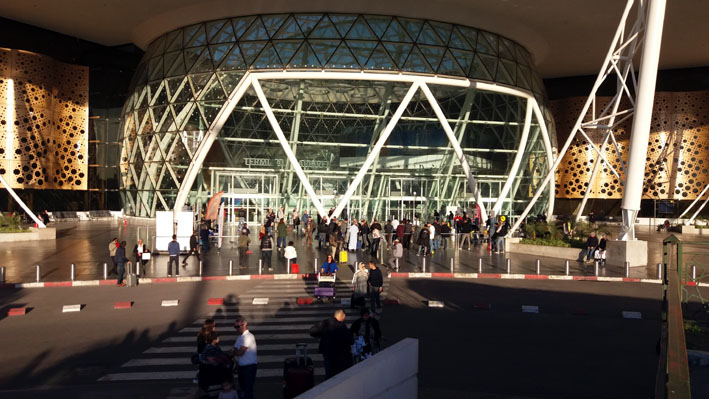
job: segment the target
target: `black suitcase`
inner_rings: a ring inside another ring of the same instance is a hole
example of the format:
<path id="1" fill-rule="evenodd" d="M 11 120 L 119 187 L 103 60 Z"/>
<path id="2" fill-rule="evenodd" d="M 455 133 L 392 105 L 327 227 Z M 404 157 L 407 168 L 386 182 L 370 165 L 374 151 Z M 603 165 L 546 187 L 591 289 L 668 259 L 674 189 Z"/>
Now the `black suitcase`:
<path id="1" fill-rule="evenodd" d="M 289 399 L 293 398 L 311 389 L 314 385 L 314 373 L 313 362 L 311 358 L 307 356 L 307 344 L 296 344 L 296 357 L 292 358 L 287 358 L 284 362 L 283 391 L 284 398 Z"/>

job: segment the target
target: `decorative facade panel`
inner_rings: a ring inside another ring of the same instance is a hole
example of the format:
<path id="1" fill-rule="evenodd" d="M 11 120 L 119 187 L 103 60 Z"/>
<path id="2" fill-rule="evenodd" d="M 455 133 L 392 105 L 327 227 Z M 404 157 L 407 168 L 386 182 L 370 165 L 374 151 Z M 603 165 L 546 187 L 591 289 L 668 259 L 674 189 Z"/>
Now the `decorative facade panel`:
<path id="1" fill-rule="evenodd" d="M 18 50 L 0 49 L 0 173 L 12 188 L 87 190 L 88 68 L 59 62 L 42 55 Z"/>
<path id="2" fill-rule="evenodd" d="M 645 174 L 643 198 L 652 199 L 694 200 L 709 182 L 709 91 L 675 93 L 665 92 L 656 93 Z M 562 161 L 556 176 L 556 197 L 561 198 L 582 198 L 588 186 L 596 154 L 583 137 L 575 140 Z M 550 107 L 555 117 L 560 144 L 566 139 L 583 105 L 585 98 L 574 98 L 552 101 Z M 619 180 L 608 167 L 602 167 L 591 187 L 590 198 L 622 198 L 623 188 Z M 623 179 L 632 120 L 628 120 L 615 131 L 618 147 L 623 155 L 622 160 L 618 159 L 616 147 L 610 140 L 604 154 Z M 600 132 L 587 132 L 598 146 L 603 138 Z M 597 103 L 597 109 L 602 109 L 609 99 Z"/>

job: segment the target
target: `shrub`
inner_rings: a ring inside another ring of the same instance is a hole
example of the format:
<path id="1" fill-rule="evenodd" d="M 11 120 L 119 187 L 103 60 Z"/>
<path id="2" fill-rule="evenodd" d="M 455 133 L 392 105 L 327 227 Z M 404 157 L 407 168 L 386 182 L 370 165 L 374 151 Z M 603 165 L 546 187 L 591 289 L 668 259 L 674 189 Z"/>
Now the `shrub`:
<path id="1" fill-rule="evenodd" d="M 20 215 L 9 216 L 7 215 L 0 215 L 0 232 L 6 233 L 23 232 L 30 231 L 24 228 Z"/>

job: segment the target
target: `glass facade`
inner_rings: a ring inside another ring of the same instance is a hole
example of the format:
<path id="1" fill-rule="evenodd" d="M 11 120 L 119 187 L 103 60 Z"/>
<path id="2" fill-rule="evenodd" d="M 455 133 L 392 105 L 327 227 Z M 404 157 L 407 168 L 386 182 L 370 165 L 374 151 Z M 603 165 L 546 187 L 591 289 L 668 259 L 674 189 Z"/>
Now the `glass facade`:
<path id="1" fill-rule="evenodd" d="M 225 191 L 231 221 L 244 220 L 257 223 L 266 208 L 280 206 L 315 211 L 312 203 L 288 159 L 252 86 L 237 101 L 231 114 L 220 117 L 224 123 L 211 148 L 200 146 L 245 74 L 266 71 L 312 71 L 313 78 L 258 80 L 290 147 L 324 207 L 334 208 L 363 164 L 412 83 L 373 79 L 321 79 L 318 75 L 330 72 L 378 72 L 381 76 L 395 74 L 472 80 L 523 91 L 542 104 L 544 91 L 526 49 L 506 38 L 472 28 L 433 21 L 373 15 L 331 14 L 283 14 L 233 18 L 192 25 L 163 35 L 150 45 L 138 69 L 122 117 L 123 145 L 121 159 L 122 193 L 126 213 L 138 216 L 153 216 L 156 210 L 171 210 L 190 166 L 200 150 L 207 153 L 190 190 L 187 203 L 200 210 L 213 193 Z M 455 153 L 429 101 L 419 89 L 413 97 L 347 205 L 347 211 L 359 217 L 373 217 L 426 215 L 449 206 L 470 207 L 475 201 Z M 514 94 L 442 83 L 428 85 L 460 144 L 487 209 L 495 204 L 512 170 L 523 136 L 528 99 Z M 551 119 L 542 107 L 549 136 L 546 144 L 538 122 L 533 119 L 508 194 L 502 200 L 502 214 L 519 215 L 548 169 L 549 142 L 555 142 Z M 539 200 L 538 213 L 548 204 Z"/>

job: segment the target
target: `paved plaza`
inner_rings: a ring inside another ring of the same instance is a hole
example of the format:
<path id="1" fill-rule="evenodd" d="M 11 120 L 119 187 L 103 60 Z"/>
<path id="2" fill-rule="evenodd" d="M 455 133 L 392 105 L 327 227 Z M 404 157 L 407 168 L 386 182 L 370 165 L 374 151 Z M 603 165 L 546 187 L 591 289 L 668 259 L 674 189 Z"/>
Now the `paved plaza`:
<path id="1" fill-rule="evenodd" d="M 128 257 L 132 259 L 131 251 L 138 237 L 144 238 L 149 245 L 153 242 L 154 224 L 131 219 L 125 226 L 122 219 L 56 223 L 57 240 L 4 243 L 0 248 L 0 266 L 7 267 L 7 283 L 24 283 L 36 281 L 36 265 L 40 265 L 40 281 L 53 282 L 70 280 L 71 263 L 76 267 L 75 280 L 94 280 L 103 278 L 103 266 L 106 262 L 110 271 L 111 267 L 107 247 L 113 236 L 128 243 Z M 565 259 L 547 258 L 515 253 L 495 254 L 488 251 L 486 244 L 476 245 L 469 249 L 455 250 L 448 239 L 448 249 L 438 250 L 431 256 L 417 256 L 415 249 L 406 250 L 400 266 L 400 272 L 422 272 L 425 261 L 426 272 L 451 272 L 451 259 L 455 273 L 478 273 L 481 260 L 483 273 L 507 273 L 506 258 L 511 260 L 511 273 L 536 274 L 536 259 L 541 260 L 541 274 L 560 275 L 565 274 Z M 246 268 L 239 268 L 235 238 L 225 238 L 221 250 L 213 247 L 203 256 L 202 276 L 223 276 L 229 274 L 229 263 L 233 261 L 232 274 L 259 274 L 260 251 L 258 250 L 257 229 L 252 227 L 250 250 L 254 253 L 249 255 Z M 631 267 L 630 278 L 657 278 L 657 263 L 661 262 L 662 240 L 669 234 L 656 232 L 641 225 L 638 229 L 638 238 L 649 241 L 648 267 Z M 317 242 L 312 246 L 306 246 L 303 238 L 290 233 L 287 239 L 295 242 L 301 274 L 314 271 L 316 262 L 321 265 L 327 254 L 326 249 L 319 250 Z M 156 255 L 146 266 L 147 277 L 167 277 L 167 255 Z M 274 251 L 270 270 L 262 264 L 261 274 L 282 274 L 287 272 L 287 264 L 282 251 Z M 570 275 L 589 276 L 595 273 L 594 266 L 570 259 Z M 191 256 L 185 267 L 181 267 L 179 276 L 199 276 L 199 264 L 195 256 Z M 610 276 L 621 277 L 625 275 L 624 267 L 607 265 L 599 267 L 599 276 Z M 349 252 L 348 263 L 351 272 L 355 262 L 373 260 L 368 251 Z M 389 260 L 390 252 L 386 248 L 379 253 L 383 254 L 383 264 Z M 684 241 L 698 238 L 682 237 Z M 381 255 L 377 259 L 378 263 L 382 263 Z"/>

